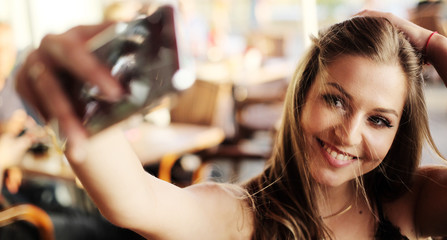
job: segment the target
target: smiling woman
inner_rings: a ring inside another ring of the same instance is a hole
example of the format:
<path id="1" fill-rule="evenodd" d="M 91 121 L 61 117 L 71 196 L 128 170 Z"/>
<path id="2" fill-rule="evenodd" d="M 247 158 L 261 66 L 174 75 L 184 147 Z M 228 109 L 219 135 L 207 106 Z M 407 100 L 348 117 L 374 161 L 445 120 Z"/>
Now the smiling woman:
<path id="1" fill-rule="evenodd" d="M 65 95 L 58 87 L 59 79 L 55 73 L 62 68 L 76 76 L 78 80 L 95 85 L 111 99 L 119 99 L 123 92 L 105 68 L 86 50 L 85 45 L 90 37 L 104 29 L 105 25 L 77 27 L 63 34 L 46 37 L 39 48 L 30 55 L 18 75 L 18 88 L 24 98 L 34 105 L 47 119 L 58 118 L 61 128 L 69 139 L 67 153 L 72 168 L 105 217 L 114 224 L 134 231 L 149 239 L 228 239 L 416 239 L 429 236 L 447 236 L 445 225 L 447 221 L 447 169 L 443 167 L 419 167 L 422 147 L 426 142 L 437 152 L 429 131 L 423 91 L 422 62 L 427 61 L 433 64 L 447 84 L 447 39 L 390 14 L 367 10 L 352 18 L 321 31 L 298 66 L 287 92 L 283 117 L 273 153 L 262 173 L 242 185 L 216 184 L 198 184 L 184 188 L 180 188 L 148 174 L 124 138 L 121 129 L 109 128 L 88 139 L 79 119 L 75 116 Z M 29 74 L 35 66 L 45 66 L 39 75 Z M 76 54 L 76 58 L 66 56 L 61 53 Z"/>
<path id="2" fill-rule="evenodd" d="M 362 17 L 350 19 L 321 32 L 296 72 L 288 91 L 285 104 L 286 108 L 275 151 L 264 173 L 248 184 L 249 192 L 253 194 L 256 208 L 255 226 L 257 239 L 318 239 L 331 236 L 337 239 L 370 239 L 375 238 L 394 239 L 390 234 L 381 232 L 398 232 L 396 239 L 417 237 L 413 223 L 413 213 L 410 209 L 415 203 L 415 196 L 408 196 L 408 188 L 415 188 L 414 174 L 418 165 L 422 146 L 425 140 L 434 147 L 428 128 L 427 116 L 423 99 L 423 83 L 421 72 L 420 56 L 401 33 L 385 18 Z M 403 208 L 412 215 L 404 220 L 400 219 L 396 210 Z M 384 230 L 383 223 L 388 223 L 387 217 L 393 221 Z M 382 206 L 385 202 L 389 208 L 382 213 Z"/>

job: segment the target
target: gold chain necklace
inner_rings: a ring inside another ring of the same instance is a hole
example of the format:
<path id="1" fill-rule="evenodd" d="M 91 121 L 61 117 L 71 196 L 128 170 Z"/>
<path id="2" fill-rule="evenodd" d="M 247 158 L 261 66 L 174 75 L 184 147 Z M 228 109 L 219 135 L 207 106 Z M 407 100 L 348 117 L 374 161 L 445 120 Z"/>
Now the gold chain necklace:
<path id="1" fill-rule="evenodd" d="M 352 203 L 350 204 L 346 207 L 342 209 L 337 212 L 334 213 L 327 216 L 322 217 L 322 219 L 326 219 L 337 216 L 341 215 L 349 211 L 352 207 Z"/>

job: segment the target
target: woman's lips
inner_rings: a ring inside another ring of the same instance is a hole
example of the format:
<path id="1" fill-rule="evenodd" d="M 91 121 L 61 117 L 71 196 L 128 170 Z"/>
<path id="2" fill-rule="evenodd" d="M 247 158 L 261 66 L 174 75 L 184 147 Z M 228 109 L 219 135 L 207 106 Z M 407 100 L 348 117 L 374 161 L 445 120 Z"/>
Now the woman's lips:
<path id="1" fill-rule="evenodd" d="M 348 153 L 343 152 L 328 144 L 317 138 L 317 140 L 319 143 L 321 147 L 322 152 L 325 157 L 330 165 L 337 168 L 346 166 L 358 159 L 359 158 Z"/>

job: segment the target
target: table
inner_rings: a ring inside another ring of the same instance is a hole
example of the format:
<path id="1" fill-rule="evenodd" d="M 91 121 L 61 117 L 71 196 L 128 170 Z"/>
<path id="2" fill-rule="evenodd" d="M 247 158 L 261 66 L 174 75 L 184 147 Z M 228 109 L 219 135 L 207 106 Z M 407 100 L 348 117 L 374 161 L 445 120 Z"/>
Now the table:
<path id="1" fill-rule="evenodd" d="M 25 174 L 30 175 L 39 175 L 54 178 L 68 180 L 75 180 L 75 175 L 72 170 L 67 160 L 64 155 L 56 150 L 50 145 L 48 152 L 41 155 L 34 155 L 28 152 L 24 157 L 19 166 Z"/>
<path id="2" fill-rule="evenodd" d="M 225 136 L 224 131 L 218 127 L 207 126 L 192 124 L 172 123 L 167 126 L 158 126 L 145 122 L 126 130 L 125 134 L 136 154 L 139 158 L 143 166 L 153 164 L 160 163 L 160 173 L 159 178 L 170 181 L 170 169 L 178 158 L 183 154 L 196 152 L 219 145 L 224 140 Z M 37 175 L 41 175 L 69 180 L 74 180 L 75 176 L 64 156 L 55 152 L 51 147 L 48 153 L 43 156 L 39 157 L 34 156 L 28 153 L 20 164 L 21 169 L 27 174 Z"/>
<path id="3" fill-rule="evenodd" d="M 224 131 L 218 127 L 179 123 L 171 123 L 166 126 L 158 126 L 148 123 L 143 123 L 126 131 L 126 136 L 135 152 L 141 161 L 143 166 L 151 164 L 160 163 L 159 178 L 166 181 L 170 181 L 171 177 L 170 170 L 177 159 L 183 154 L 196 152 L 217 146 L 224 140 L 225 136 Z"/>

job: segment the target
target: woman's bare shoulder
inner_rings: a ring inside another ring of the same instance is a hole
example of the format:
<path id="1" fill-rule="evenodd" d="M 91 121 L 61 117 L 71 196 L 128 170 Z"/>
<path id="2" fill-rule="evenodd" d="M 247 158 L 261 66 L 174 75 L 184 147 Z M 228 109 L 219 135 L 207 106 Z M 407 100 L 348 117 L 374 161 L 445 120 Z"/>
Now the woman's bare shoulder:
<path id="1" fill-rule="evenodd" d="M 231 209 L 234 211 L 238 211 L 244 215 L 251 215 L 252 210 L 250 197 L 249 193 L 245 189 L 238 185 L 225 183 L 206 182 L 189 186 L 185 190 L 189 191 L 195 195 L 200 198 L 203 203 L 211 207 L 218 206 L 222 209 Z"/>
<path id="2" fill-rule="evenodd" d="M 447 212 L 447 208 L 439 208 L 444 205 L 440 199 L 445 199 L 447 196 L 447 166 L 434 165 L 432 166 L 423 166 L 418 168 L 415 172 L 412 185 L 408 187 L 408 192 L 394 201 L 385 204 L 386 212 L 391 221 L 400 228 L 403 233 L 408 236 L 426 236 L 430 235 L 430 232 L 439 232 L 436 230 L 431 229 L 434 224 L 438 212 Z M 442 219 L 438 219 L 441 223 Z M 426 226 L 428 223 L 429 227 Z"/>
<path id="3" fill-rule="evenodd" d="M 216 231 L 223 231 L 222 234 L 226 235 L 231 234 L 230 239 L 250 239 L 253 231 L 253 213 L 251 205 L 250 197 L 246 190 L 239 185 L 223 183 L 206 182 L 189 186 L 185 190 L 189 191 L 195 195 L 199 200 L 202 207 L 212 216 L 219 216 L 219 224 L 213 224 L 213 226 L 217 228 Z M 228 230 L 233 229 L 233 232 Z"/>
<path id="4" fill-rule="evenodd" d="M 221 195 L 218 197 L 224 197 L 233 198 L 237 200 L 241 200 L 245 198 L 248 194 L 246 190 L 242 187 L 238 185 L 234 184 L 226 183 L 208 182 L 205 182 L 203 183 L 195 184 L 185 188 L 186 190 L 191 191 L 197 193 L 201 193 L 214 196 L 219 195 Z"/>

